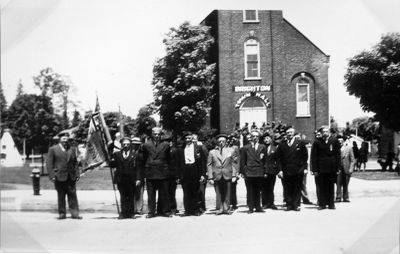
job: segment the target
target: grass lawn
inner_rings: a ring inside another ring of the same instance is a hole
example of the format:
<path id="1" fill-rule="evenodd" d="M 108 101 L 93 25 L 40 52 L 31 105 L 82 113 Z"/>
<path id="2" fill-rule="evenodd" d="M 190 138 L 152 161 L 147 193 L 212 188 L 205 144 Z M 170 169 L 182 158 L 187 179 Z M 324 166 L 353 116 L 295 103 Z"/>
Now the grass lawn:
<path id="1" fill-rule="evenodd" d="M 354 177 L 365 180 L 400 180 L 400 177 L 397 172 L 391 172 L 387 171 L 383 172 L 380 170 L 368 170 L 364 172 L 354 172 L 352 175 L 352 177 Z"/>
<path id="2" fill-rule="evenodd" d="M 32 189 L 32 180 L 30 176 L 32 170 L 33 169 L 27 166 L 21 167 L 2 167 L 0 171 L 0 189 Z M 109 168 L 102 168 L 88 172 L 86 172 L 81 178 L 77 184 L 77 190 L 112 190 L 111 177 Z M 49 180 L 48 176 L 41 176 L 40 183 L 41 189 L 54 189 L 54 184 Z"/>

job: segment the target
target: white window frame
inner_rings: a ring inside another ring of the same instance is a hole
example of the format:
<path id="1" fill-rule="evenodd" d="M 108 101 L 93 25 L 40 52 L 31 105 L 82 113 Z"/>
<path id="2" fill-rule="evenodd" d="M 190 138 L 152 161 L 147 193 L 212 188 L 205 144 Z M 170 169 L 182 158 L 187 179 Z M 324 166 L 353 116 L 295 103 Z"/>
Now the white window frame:
<path id="1" fill-rule="evenodd" d="M 261 80 L 260 73 L 260 45 L 258 41 L 254 39 L 249 39 L 245 41 L 244 46 L 244 64 L 245 76 L 245 80 Z M 257 47 L 257 76 L 255 77 L 248 77 L 247 54 L 247 46 L 249 45 L 256 45 Z"/>
<path id="2" fill-rule="evenodd" d="M 296 85 L 296 117 L 311 117 L 310 112 L 310 83 L 301 83 L 297 82 Z M 307 86 L 307 112 L 303 114 L 300 114 L 299 111 L 299 100 L 298 102 L 299 96 L 299 86 Z"/>
<path id="3" fill-rule="evenodd" d="M 258 10 L 249 9 L 247 10 L 243 10 L 243 23 L 259 23 L 259 19 Z M 256 20 L 255 18 L 255 20 L 248 20 L 246 15 L 246 11 L 255 11 Z"/>

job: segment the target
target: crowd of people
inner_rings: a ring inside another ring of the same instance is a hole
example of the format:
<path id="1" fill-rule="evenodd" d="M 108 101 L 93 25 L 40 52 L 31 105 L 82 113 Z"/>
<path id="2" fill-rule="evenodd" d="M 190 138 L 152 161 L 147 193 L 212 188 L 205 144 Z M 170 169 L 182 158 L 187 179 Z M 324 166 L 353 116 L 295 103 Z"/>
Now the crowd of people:
<path id="1" fill-rule="evenodd" d="M 283 208 L 287 211 L 300 211 L 302 197 L 304 204 L 312 204 L 308 199 L 305 183 L 309 169 L 315 179 L 317 199 L 316 205 L 319 210 L 327 209 L 335 209 L 335 202 L 349 202 L 349 194 L 348 187 L 350 178 L 356 163 L 353 146 L 349 142 L 346 136 L 332 135 L 327 125 L 316 131 L 312 141 L 306 140 L 304 135 L 295 132 L 294 126 L 271 123 L 258 127 L 254 125 L 241 128 L 237 125 L 231 134 L 218 134 L 209 142 L 200 142 L 196 134 L 189 132 L 184 133 L 178 140 L 163 136 L 163 130 L 158 127 L 152 128 L 152 135 L 144 140 L 134 137 L 122 137 L 118 144 L 111 148 L 112 158 L 109 166 L 114 168 L 113 180 L 119 190 L 121 209 L 118 219 L 135 218 L 135 214 L 143 214 L 143 194 L 147 191 L 148 210 L 146 218 L 158 216 L 170 217 L 174 215 L 187 216 L 200 216 L 207 210 L 205 196 L 207 184 L 214 186 L 216 200 L 215 215 L 230 214 L 238 207 L 236 187 L 239 178 L 244 179 L 247 191 L 246 205 L 249 213 L 263 212 L 267 209 L 277 210 L 274 191 L 277 178 L 281 180 L 283 187 Z M 59 219 L 66 218 L 65 196 L 67 196 L 73 218 L 80 218 L 76 195 L 75 183 L 80 176 L 75 157 L 62 136 L 61 142 L 50 149 L 48 164 L 49 177 L 55 184 L 58 195 Z M 179 183 L 183 191 L 183 203 L 184 211 L 178 212 L 176 192 Z"/>

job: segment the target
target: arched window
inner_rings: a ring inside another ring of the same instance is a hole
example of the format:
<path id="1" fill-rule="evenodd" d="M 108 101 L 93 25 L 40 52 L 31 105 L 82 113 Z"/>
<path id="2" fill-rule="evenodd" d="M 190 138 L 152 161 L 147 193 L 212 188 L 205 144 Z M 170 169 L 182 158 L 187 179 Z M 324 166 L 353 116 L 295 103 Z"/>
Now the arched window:
<path id="1" fill-rule="evenodd" d="M 297 81 L 296 86 L 296 101 L 297 117 L 309 117 L 310 115 L 310 90 L 309 92 L 310 83 L 308 79 L 304 77 L 302 77 Z"/>
<path id="2" fill-rule="evenodd" d="M 260 77 L 260 64 L 259 43 L 254 39 L 250 39 L 245 42 L 244 46 L 245 58 L 245 78 L 248 79 L 259 79 Z"/>

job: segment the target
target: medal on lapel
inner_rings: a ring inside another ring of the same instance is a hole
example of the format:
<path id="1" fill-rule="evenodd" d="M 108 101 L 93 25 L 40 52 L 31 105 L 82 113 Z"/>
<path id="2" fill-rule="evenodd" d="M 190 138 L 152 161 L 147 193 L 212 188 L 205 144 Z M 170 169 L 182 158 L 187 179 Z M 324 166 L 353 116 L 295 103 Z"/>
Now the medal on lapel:
<path id="1" fill-rule="evenodd" d="M 333 150 L 332 143 L 330 146 L 330 150 L 332 153 Z"/>

